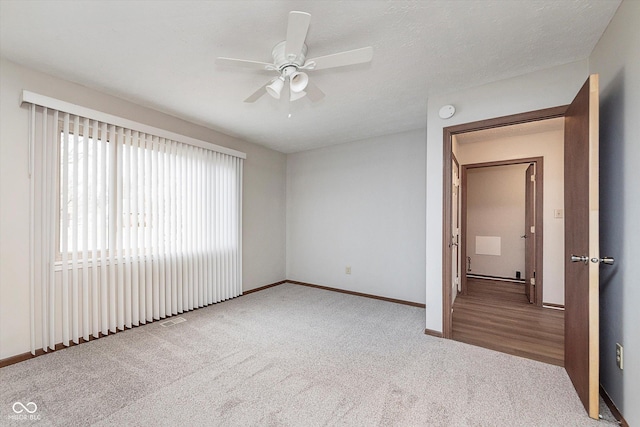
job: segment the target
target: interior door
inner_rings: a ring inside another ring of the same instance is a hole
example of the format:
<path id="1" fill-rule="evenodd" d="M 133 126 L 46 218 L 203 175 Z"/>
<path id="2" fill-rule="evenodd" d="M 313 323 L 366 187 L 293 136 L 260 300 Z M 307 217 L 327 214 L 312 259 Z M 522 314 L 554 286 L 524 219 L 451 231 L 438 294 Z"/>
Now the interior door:
<path id="1" fill-rule="evenodd" d="M 460 233 L 459 214 L 460 192 L 460 188 L 459 167 L 455 159 L 452 163 L 452 192 L 451 245 L 452 257 L 451 255 L 452 265 L 452 281 L 451 285 L 452 289 L 452 304 L 456 297 L 460 283 L 460 258 L 459 251 Z"/>
<path id="2" fill-rule="evenodd" d="M 599 242 L 598 155 L 598 120 L 599 111 L 598 88 L 598 75 L 591 75 L 568 108 L 565 117 L 564 173 L 565 177 L 565 368 L 590 417 L 598 419 L 599 411 L 598 387 L 599 383 Z"/>
<path id="3" fill-rule="evenodd" d="M 525 293 L 530 303 L 536 303 L 535 298 L 536 293 L 534 288 L 535 284 L 535 237 L 534 239 L 535 225 L 535 164 L 531 163 L 526 170 L 525 177 L 525 228 L 523 237 L 525 238 Z"/>

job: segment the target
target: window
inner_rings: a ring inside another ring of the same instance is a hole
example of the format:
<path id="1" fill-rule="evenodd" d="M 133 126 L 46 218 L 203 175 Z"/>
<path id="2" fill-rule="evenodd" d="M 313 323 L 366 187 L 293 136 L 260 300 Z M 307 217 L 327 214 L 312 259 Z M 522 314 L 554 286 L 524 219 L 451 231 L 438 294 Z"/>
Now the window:
<path id="1" fill-rule="evenodd" d="M 42 348 L 54 348 L 61 330 L 62 343 L 96 337 L 235 297 L 242 293 L 242 179 L 244 154 L 35 94 L 23 92 L 23 101 L 30 103 L 30 131 L 32 218 L 32 276 L 30 280 L 33 302 L 40 305 L 42 324 L 32 332 L 42 337 Z"/>
<path id="2" fill-rule="evenodd" d="M 110 136 L 108 127 L 92 127 L 79 124 L 82 119 L 71 117 L 60 121 L 59 172 L 58 192 L 60 197 L 58 236 L 60 254 L 77 252 L 81 258 L 86 251 L 109 250 L 111 241 L 122 241 L 123 250 L 156 252 L 162 248 L 176 246 L 181 237 L 198 239 L 192 227 L 209 214 L 225 221 L 224 204 L 236 205 L 237 179 L 234 169 L 216 156 L 214 152 L 179 146 L 177 142 L 116 128 Z M 219 244 L 227 250 L 237 246 L 237 236 L 232 235 Z M 110 214 L 115 218 L 110 236 Z M 229 219 L 237 218 L 237 212 L 231 212 Z M 222 186 L 230 187 L 233 191 L 223 190 Z"/>
<path id="3" fill-rule="evenodd" d="M 60 199 L 59 220 L 57 234 L 59 257 L 62 252 L 71 252 L 75 247 L 78 252 L 100 248 L 108 249 L 109 187 L 108 171 L 110 163 L 107 135 L 100 135 L 100 130 L 88 128 L 88 132 L 80 127 L 77 135 L 66 127 L 64 121 L 59 121 L 60 144 L 58 148 L 60 161 L 59 170 L 58 194 Z M 92 230 L 84 239 L 74 235 L 73 224 L 80 230 Z M 65 240 L 60 239 L 61 235 L 66 236 Z"/>

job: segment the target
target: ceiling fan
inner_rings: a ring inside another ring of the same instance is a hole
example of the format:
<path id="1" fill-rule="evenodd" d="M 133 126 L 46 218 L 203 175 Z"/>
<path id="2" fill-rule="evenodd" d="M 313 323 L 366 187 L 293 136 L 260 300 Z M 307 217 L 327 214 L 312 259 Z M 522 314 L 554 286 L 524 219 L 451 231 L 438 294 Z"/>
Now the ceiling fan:
<path id="1" fill-rule="evenodd" d="M 254 102 L 267 93 L 276 99 L 280 98 L 286 83 L 289 82 L 289 101 L 295 101 L 306 96 L 313 102 L 321 100 L 325 95 L 309 78 L 305 71 L 319 70 L 368 62 L 372 60 L 373 50 L 371 46 L 314 58 L 306 60 L 307 48 L 305 41 L 311 18 L 309 13 L 297 11 L 291 11 L 289 15 L 286 40 L 279 43 L 272 49 L 273 63 L 222 57 L 217 58 L 217 63 L 236 65 L 261 70 L 274 71 L 280 74 L 266 83 L 244 101 L 248 103 Z"/>

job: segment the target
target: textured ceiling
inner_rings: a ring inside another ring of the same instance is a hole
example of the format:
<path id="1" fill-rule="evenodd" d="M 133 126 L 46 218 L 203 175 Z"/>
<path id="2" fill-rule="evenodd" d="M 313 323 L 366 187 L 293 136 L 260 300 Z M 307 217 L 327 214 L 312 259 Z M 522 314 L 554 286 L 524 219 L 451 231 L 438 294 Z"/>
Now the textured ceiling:
<path id="1" fill-rule="evenodd" d="M 5 1 L 0 1 L 0 55 L 16 62 L 283 152 L 297 151 L 425 127 L 427 97 L 587 58 L 618 7 L 620 0 L 550 0 L 510 1 L 504 0 L 344 1 Z M 375 56 L 370 64 L 310 72 L 310 77 L 327 95 L 316 105 L 305 99 L 290 104 L 265 96 L 253 105 L 241 102 L 274 75 L 270 73 L 217 65 L 214 58 L 223 56 L 271 62 L 271 47 L 285 38 L 288 11 L 302 10 L 312 14 L 307 41 L 309 58 L 371 45 Z"/>

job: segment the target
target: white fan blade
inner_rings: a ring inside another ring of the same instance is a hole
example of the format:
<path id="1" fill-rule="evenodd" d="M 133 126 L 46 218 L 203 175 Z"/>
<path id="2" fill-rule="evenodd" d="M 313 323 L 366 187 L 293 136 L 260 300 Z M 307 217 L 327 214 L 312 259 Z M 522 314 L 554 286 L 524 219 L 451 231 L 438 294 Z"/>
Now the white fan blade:
<path id="1" fill-rule="evenodd" d="M 296 11 L 291 11 L 289 15 L 285 48 L 285 55 L 286 59 L 291 60 L 295 59 L 301 52 L 309 27 L 311 16 L 309 13 Z"/>
<path id="2" fill-rule="evenodd" d="M 253 103 L 255 102 L 265 94 L 267 93 L 266 91 L 266 87 L 272 82 L 270 80 L 266 83 L 255 92 L 243 101 L 246 103 Z"/>
<path id="3" fill-rule="evenodd" d="M 309 81 L 305 90 L 307 93 L 307 97 L 313 102 L 317 102 L 324 98 L 325 96 L 324 92 L 323 92 L 311 81 Z"/>
<path id="4" fill-rule="evenodd" d="M 373 55 L 373 47 L 366 47 L 365 48 L 361 48 L 334 54 L 332 54 L 307 60 L 303 68 L 306 69 L 317 70 L 338 67 L 362 63 L 371 62 Z"/>
<path id="5" fill-rule="evenodd" d="M 228 65 L 239 66 L 252 69 L 256 69 L 270 71 L 277 70 L 273 64 L 263 62 L 248 60 L 239 59 L 222 57 L 218 57 L 216 60 L 217 64 Z"/>

